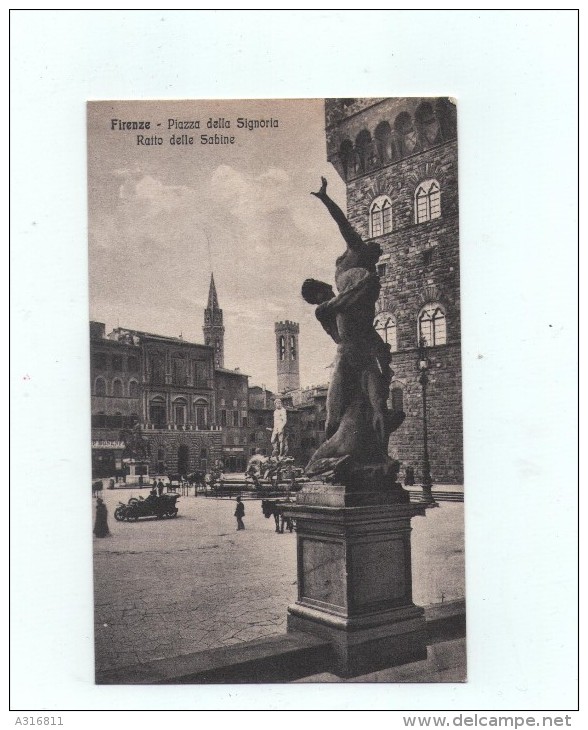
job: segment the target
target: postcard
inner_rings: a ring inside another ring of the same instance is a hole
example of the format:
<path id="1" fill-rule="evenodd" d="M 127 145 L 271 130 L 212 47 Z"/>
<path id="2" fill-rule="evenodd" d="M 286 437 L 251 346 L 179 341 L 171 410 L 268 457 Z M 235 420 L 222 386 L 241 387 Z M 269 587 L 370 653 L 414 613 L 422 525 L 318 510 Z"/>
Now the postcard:
<path id="1" fill-rule="evenodd" d="M 97 101 L 88 103 L 88 167 L 92 485 L 96 680 L 100 684 L 160 684 L 260 682 L 465 682 L 464 480 L 462 430 L 457 116 L 456 99 L 403 97 L 270 100 Z"/>

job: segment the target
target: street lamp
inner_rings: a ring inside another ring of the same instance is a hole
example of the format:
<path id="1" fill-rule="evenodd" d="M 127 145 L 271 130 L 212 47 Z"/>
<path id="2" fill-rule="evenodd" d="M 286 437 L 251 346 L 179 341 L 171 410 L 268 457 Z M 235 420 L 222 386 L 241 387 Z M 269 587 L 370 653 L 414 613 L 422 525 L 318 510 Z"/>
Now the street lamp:
<path id="1" fill-rule="evenodd" d="M 422 388 L 423 402 L 423 457 L 422 480 L 422 491 L 421 502 L 428 507 L 437 507 L 438 505 L 433 496 L 432 491 L 432 479 L 430 471 L 430 465 L 428 447 L 427 412 L 427 394 L 428 372 L 429 362 L 427 356 L 426 340 L 422 337 L 419 343 L 417 367 L 420 374 L 419 379 Z"/>

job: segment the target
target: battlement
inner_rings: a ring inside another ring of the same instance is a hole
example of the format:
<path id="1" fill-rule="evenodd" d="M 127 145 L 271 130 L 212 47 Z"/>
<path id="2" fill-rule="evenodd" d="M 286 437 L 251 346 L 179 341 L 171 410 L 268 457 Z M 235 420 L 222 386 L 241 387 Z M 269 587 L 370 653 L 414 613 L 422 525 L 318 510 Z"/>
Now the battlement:
<path id="1" fill-rule="evenodd" d="M 288 320 L 277 322 L 275 324 L 275 331 L 276 333 L 285 331 L 298 334 L 299 332 L 299 324 L 296 322 Z"/>

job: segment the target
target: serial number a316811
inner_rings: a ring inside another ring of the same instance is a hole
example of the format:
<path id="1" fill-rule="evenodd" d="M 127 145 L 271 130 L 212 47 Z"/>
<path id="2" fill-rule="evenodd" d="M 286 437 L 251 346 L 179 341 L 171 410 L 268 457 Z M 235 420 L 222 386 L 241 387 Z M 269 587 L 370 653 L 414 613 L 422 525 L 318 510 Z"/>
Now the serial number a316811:
<path id="1" fill-rule="evenodd" d="M 62 726 L 63 724 L 61 716 L 40 716 L 36 717 L 32 716 L 17 716 L 14 725 L 31 726 L 35 725 L 38 726 L 42 725 L 47 726 Z"/>

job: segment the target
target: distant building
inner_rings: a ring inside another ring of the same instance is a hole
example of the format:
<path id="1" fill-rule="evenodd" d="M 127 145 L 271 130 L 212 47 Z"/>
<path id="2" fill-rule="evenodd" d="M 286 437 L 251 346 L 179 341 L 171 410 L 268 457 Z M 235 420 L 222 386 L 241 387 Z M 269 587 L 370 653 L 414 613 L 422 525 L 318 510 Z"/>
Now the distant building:
<path id="1" fill-rule="evenodd" d="M 428 419 L 431 471 L 434 482 L 463 483 L 463 438 L 462 427 L 457 128 L 455 104 L 448 98 L 373 98 L 369 99 L 330 99 L 325 102 L 327 150 L 328 158 L 347 185 L 347 217 L 365 240 L 376 240 L 384 250 L 377 267 L 382 287 L 375 325 L 381 336 L 391 346 L 394 375 L 390 393 L 390 407 L 406 412 L 406 421 L 390 439 L 389 452 L 406 466 L 412 465 L 419 477 L 423 452 L 422 394 L 416 365 L 419 340 L 424 339 L 429 349 Z"/>
<path id="2" fill-rule="evenodd" d="M 276 349 L 278 392 L 283 393 L 292 391 L 300 388 L 299 361 L 299 346 L 298 342 L 299 332 L 299 324 L 288 320 L 275 323 Z"/>
<path id="3" fill-rule="evenodd" d="M 249 422 L 248 405 L 248 376 L 237 370 L 230 370 L 216 364 L 224 362 L 224 327 L 213 278 L 211 281 L 204 328 L 211 339 L 209 345 L 189 342 L 180 337 L 172 337 L 120 327 L 115 328 L 107 337 L 103 323 L 90 322 L 92 409 L 92 460 L 94 477 L 111 476 L 123 469 L 121 431 L 139 423 L 150 448 L 150 474 L 187 474 L 197 470 L 208 470 L 218 459 L 222 460 L 226 471 L 244 471 L 247 457 L 247 443 Z"/>

